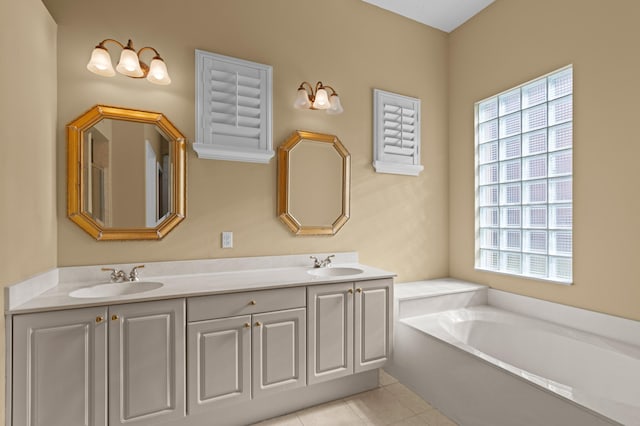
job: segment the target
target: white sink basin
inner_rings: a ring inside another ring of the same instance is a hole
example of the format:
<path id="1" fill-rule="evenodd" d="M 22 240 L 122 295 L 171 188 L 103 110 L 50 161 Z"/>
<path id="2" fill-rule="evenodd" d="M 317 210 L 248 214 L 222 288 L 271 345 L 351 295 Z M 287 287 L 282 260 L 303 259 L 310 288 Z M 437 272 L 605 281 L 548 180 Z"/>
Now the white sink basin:
<path id="1" fill-rule="evenodd" d="M 308 270 L 307 273 L 311 275 L 323 277 L 345 276 L 352 275 L 356 275 L 364 272 L 362 269 L 350 267 L 327 267 L 323 268 L 316 268 Z"/>
<path id="2" fill-rule="evenodd" d="M 141 293 L 157 289 L 163 286 L 163 283 L 157 282 L 145 282 L 134 282 L 114 283 L 102 284 L 89 287 L 80 288 L 69 293 L 69 296 L 76 298 L 94 298 L 120 296 Z"/>

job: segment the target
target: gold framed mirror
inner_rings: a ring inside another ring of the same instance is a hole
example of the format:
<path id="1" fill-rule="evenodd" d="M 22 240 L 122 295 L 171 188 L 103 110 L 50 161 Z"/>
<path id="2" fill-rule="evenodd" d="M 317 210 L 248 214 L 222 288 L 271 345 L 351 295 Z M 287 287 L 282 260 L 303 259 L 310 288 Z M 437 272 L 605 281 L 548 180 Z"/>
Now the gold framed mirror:
<path id="1" fill-rule="evenodd" d="M 295 235 L 335 235 L 348 220 L 350 215 L 350 154 L 336 136 L 297 130 L 278 149 L 278 181 L 277 214 Z"/>
<path id="2" fill-rule="evenodd" d="M 160 240 L 185 218 L 185 179 L 186 173 L 185 136 L 161 113 L 100 105 L 96 105 L 67 125 L 67 212 L 69 219 L 97 240 Z"/>

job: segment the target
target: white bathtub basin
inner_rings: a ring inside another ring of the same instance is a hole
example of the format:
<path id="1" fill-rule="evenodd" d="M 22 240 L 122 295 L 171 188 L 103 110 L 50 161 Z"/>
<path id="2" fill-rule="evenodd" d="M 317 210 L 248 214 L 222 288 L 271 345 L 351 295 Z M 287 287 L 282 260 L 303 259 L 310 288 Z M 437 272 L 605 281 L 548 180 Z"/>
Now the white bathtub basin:
<path id="1" fill-rule="evenodd" d="M 143 282 L 136 282 L 114 283 L 102 284 L 89 287 L 80 288 L 69 293 L 69 296 L 76 298 L 94 298 L 120 296 L 141 293 L 157 289 L 163 286 L 163 283 L 157 282 L 151 282 L 145 281 Z"/>

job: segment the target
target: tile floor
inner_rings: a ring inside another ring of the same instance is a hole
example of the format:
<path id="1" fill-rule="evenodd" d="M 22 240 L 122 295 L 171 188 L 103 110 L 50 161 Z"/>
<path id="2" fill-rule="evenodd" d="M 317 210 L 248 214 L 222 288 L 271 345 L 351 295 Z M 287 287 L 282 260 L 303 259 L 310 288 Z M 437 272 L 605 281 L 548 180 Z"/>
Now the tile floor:
<path id="1" fill-rule="evenodd" d="M 319 426 L 382 425 L 409 426 L 418 425 L 437 426 L 453 426 L 457 424 L 449 419 L 387 373 L 380 369 L 379 388 L 302 410 L 280 417 L 257 423 L 256 426 Z"/>

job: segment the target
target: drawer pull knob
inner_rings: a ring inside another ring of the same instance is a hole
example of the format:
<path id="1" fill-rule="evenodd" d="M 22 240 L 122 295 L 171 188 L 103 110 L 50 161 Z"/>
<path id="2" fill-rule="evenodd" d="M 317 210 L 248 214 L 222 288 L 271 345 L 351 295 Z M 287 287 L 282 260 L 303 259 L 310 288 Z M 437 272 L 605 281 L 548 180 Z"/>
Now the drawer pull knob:
<path id="1" fill-rule="evenodd" d="M 256 305 L 256 301 L 254 300 L 252 300 L 248 303 L 251 305 Z"/>
<path id="2" fill-rule="evenodd" d="M 97 324 L 98 323 L 101 323 L 104 319 L 105 318 L 101 316 L 97 316 L 95 320 Z"/>
<path id="3" fill-rule="evenodd" d="M 353 290 L 351 287 L 349 290 L 348 288 L 348 293 L 351 294 L 353 294 Z"/>
<path id="4" fill-rule="evenodd" d="M 362 293 L 362 288 L 357 288 L 357 290 L 355 290 L 359 293 Z"/>
<path id="5" fill-rule="evenodd" d="M 257 326 L 261 326 L 263 324 L 259 321 L 256 321 L 255 325 Z"/>
<path id="6" fill-rule="evenodd" d="M 251 324 L 247 322 L 247 323 L 244 324 L 244 328 L 250 328 Z"/>
<path id="7" fill-rule="evenodd" d="M 111 318 L 113 322 L 114 321 L 115 321 L 119 319 L 118 315 L 114 314 L 114 316 L 113 314 Z"/>

